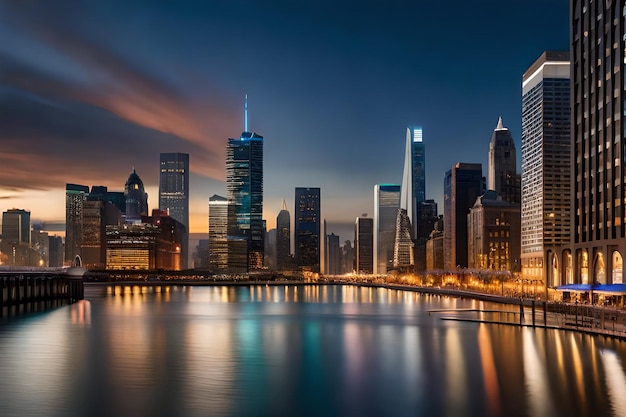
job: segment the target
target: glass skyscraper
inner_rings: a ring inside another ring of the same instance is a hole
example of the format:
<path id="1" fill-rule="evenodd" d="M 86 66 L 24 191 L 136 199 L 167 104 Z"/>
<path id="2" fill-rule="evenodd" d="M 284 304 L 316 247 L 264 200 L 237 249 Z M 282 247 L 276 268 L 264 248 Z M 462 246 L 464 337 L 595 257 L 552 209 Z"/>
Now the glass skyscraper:
<path id="1" fill-rule="evenodd" d="M 374 272 L 378 274 L 386 274 L 388 269 L 393 266 L 395 231 L 397 213 L 400 206 L 400 185 L 394 184 L 375 184 L 374 227 Z"/>
<path id="2" fill-rule="evenodd" d="M 209 257 L 209 266 L 212 271 L 223 273 L 228 271 L 228 244 L 227 240 L 228 220 L 228 202 L 226 198 L 218 195 L 213 195 L 209 200 L 209 223 L 208 227 L 209 235 L 208 243 Z"/>
<path id="3" fill-rule="evenodd" d="M 298 267 L 313 272 L 320 272 L 321 246 L 321 213 L 320 188 L 310 188 L 296 187 L 295 192 L 295 260 Z"/>
<path id="4" fill-rule="evenodd" d="M 571 201 L 570 174 L 571 170 L 570 117 L 570 61 L 568 52 L 546 51 L 528 69 L 522 76 L 522 141 L 521 246 L 522 275 L 527 279 L 543 281 L 549 271 L 547 258 L 549 253 L 553 254 L 556 248 L 569 243 L 571 228 L 571 218 L 570 207 Z M 571 272 L 568 281 L 572 282 Z M 552 279 L 550 285 L 556 284 Z"/>
<path id="5" fill-rule="evenodd" d="M 283 200 L 282 210 L 279 213 L 276 220 L 276 264 L 278 270 L 283 270 L 291 266 L 290 264 L 291 246 L 291 241 L 290 214 L 287 208 L 285 200 Z"/>
<path id="6" fill-rule="evenodd" d="M 234 273 L 243 272 L 263 267 L 264 253 L 264 232 L 262 215 L 263 209 L 263 137 L 253 132 L 243 132 L 239 139 L 228 138 L 226 166 L 226 177 L 228 208 L 228 259 L 229 271 Z"/>
<path id="7" fill-rule="evenodd" d="M 186 269 L 188 262 L 188 244 L 189 222 L 189 154 L 183 153 L 160 153 L 159 201 L 159 209 L 168 211 L 169 215 L 183 225 L 186 229 L 186 235 L 183 239 L 182 246 L 182 266 Z"/>

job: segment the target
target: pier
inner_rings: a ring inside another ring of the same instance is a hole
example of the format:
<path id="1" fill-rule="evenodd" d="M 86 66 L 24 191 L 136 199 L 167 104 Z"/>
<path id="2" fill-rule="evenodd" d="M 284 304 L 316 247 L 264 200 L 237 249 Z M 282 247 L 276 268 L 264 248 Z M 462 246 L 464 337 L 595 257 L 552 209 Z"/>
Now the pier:
<path id="1" fill-rule="evenodd" d="M 84 298 L 84 291 L 82 275 L 85 270 L 74 268 L 59 269 L 39 268 L 2 268 L 0 272 L 0 317 L 11 315 L 41 311 L 63 305 L 73 303 Z"/>

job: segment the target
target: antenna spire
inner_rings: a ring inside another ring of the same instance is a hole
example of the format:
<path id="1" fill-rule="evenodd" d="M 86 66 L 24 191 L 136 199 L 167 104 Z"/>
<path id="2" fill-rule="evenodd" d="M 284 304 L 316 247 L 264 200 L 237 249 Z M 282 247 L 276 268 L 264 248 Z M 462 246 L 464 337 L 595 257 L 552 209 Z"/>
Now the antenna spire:
<path id="1" fill-rule="evenodd" d="M 244 114 L 244 131 L 247 132 L 248 132 L 248 97 L 246 93 L 245 97 Z"/>

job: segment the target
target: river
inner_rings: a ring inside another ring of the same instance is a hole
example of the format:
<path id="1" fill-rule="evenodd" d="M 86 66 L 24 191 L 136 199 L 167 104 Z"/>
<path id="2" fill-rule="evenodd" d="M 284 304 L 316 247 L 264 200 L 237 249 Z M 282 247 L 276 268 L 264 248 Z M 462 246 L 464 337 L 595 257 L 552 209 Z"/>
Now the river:
<path id="1" fill-rule="evenodd" d="M 230 286 L 110 287 L 88 286 L 84 301 L 46 312 L 3 319 L 0 323 L 0 413 L 1 417 L 26 416 L 136 416 L 482 416 L 626 416 L 626 342 L 565 331 L 442 320 L 442 314 L 429 314 L 429 310 L 467 308 L 512 310 L 516 308 L 479 301 L 405 291 L 349 286 Z"/>

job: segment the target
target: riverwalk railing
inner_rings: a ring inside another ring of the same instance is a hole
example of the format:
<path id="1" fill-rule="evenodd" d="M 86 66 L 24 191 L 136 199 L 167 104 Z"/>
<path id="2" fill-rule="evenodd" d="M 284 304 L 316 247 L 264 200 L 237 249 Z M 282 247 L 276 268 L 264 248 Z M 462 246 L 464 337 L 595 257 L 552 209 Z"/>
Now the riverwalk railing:
<path id="1" fill-rule="evenodd" d="M 84 290 L 82 276 L 73 276 L 62 270 L 42 270 L 27 269 L 23 270 L 0 270 L 0 316 L 40 311 L 58 306 L 75 302 L 84 298 Z"/>

